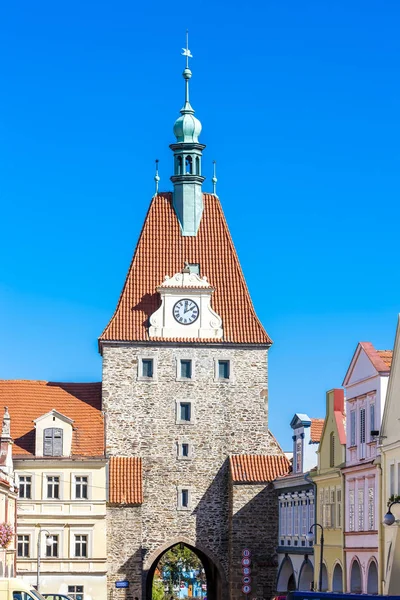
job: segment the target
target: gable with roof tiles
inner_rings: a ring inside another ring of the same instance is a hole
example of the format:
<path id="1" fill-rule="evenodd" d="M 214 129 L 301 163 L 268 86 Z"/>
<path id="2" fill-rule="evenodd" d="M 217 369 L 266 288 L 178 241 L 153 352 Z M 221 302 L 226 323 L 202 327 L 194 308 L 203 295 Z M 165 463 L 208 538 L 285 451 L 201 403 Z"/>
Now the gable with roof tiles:
<path id="1" fill-rule="evenodd" d="M 364 379 L 378 375 L 389 376 L 393 352 L 390 350 L 376 350 L 371 342 L 359 342 L 354 353 L 347 371 L 342 386 L 348 387 L 358 383 Z"/>
<path id="2" fill-rule="evenodd" d="M 160 307 L 160 296 L 156 289 L 163 282 L 166 275 L 171 276 L 181 271 L 186 261 L 200 265 L 200 274 L 206 276 L 210 284 L 215 290 L 212 300 L 212 308 L 223 320 L 223 342 L 265 345 L 269 346 L 272 342 L 256 315 L 219 200 L 215 195 L 204 194 L 204 210 L 197 236 L 182 236 L 177 218 L 172 205 L 172 194 L 166 193 L 154 197 L 150 205 L 129 271 L 115 312 L 100 338 L 100 348 L 103 341 L 149 341 L 148 329 L 150 316 Z M 211 339 L 196 339 L 197 342 L 214 342 L 219 340 Z M 166 341 L 161 338 L 150 338 L 154 341 Z"/>
<path id="3" fill-rule="evenodd" d="M 101 383 L 59 383 L 43 381 L 13 380 L 0 380 L 0 400 L 3 406 L 8 406 L 11 419 L 11 435 L 14 441 L 13 452 L 13 457 L 35 457 L 35 421 L 50 414 L 59 414 L 72 422 L 72 456 L 81 457 L 104 457 L 104 424 L 101 406 Z"/>

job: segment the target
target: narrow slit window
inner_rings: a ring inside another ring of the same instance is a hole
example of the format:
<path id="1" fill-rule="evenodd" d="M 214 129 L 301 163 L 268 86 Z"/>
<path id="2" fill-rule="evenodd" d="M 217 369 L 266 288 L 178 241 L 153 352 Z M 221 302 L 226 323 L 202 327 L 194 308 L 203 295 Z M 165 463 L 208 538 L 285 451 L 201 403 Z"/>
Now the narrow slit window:
<path id="1" fill-rule="evenodd" d="M 219 360 L 218 363 L 218 378 L 224 380 L 225 380 L 229 379 L 230 375 L 230 364 L 228 360 Z"/>
<path id="2" fill-rule="evenodd" d="M 153 360 L 154 359 L 142 359 L 142 377 L 149 378 L 153 378 L 154 371 Z"/>
<path id="3" fill-rule="evenodd" d="M 182 489 L 181 492 L 181 506 L 187 508 L 189 505 L 189 490 L 187 489 Z"/>
<path id="4" fill-rule="evenodd" d="M 191 418 L 191 404 L 186 402 L 182 402 L 181 404 L 180 402 L 180 419 L 181 421 L 190 422 Z"/>
<path id="5" fill-rule="evenodd" d="M 177 174 L 180 175 L 181 175 L 183 171 L 182 164 L 183 166 L 182 158 L 183 157 L 179 156 L 177 158 Z"/>
<path id="6" fill-rule="evenodd" d="M 202 174 L 200 172 L 200 161 L 199 157 L 196 157 L 196 174 L 198 175 Z"/>
<path id="7" fill-rule="evenodd" d="M 180 361 L 180 377 L 183 379 L 191 379 L 192 377 L 192 361 L 190 360 L 186 360 L 186 359 Z"/>
<path id="8" fill-rule="evenodd" d="M 188 457 L 189 455 L 189 444 L 187 443 L 182 443 L 181 448 L 181 453 L 182 457 Z"/>

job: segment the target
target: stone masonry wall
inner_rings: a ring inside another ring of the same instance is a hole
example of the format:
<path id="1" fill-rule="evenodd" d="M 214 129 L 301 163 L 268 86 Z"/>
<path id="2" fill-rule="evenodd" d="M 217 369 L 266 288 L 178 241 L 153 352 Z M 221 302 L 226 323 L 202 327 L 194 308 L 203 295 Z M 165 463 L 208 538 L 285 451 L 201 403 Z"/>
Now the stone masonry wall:
<path id="1" fill-rule="evenodd" d="M 231 570 L 229 579 L 231 591 L 230 600 L 243 600 L 242 561 L 242 552 L 246 547 L 251 553 L 251 593 L 249 597 L 268 600 L 273 596 L 276 588 L 277 560 L 276 552 L 278 536 L 278 506 L 277 491 L 273 489 L 272 484 L 237 484 L 232 485 L 231 492 L 230 540 L 230 556 Z"/>
<path id="2" fill-rule="evenodd" d="M 138 528 L 129 550 L 133 555 L 138 554 L 140 545 L 139 536 L 141 531 L 141 553 L 145 567 L 149 568 L 148 561 L 164 550 L 167 544 L 183 539 L 217 560 L 227 576 L 229 571 L 228 548 L 229 495 L 228 460 L 229 454 L 278 453 L 279 448 L 267 428 L 267 349 L 220 348 L 201 345 L 185 348 L 181 346 L 127 346 L 106 345 L 103 350 L 103 406 L 106 418 L 106 442 L 108 455 L 141 456 L 143 461 L 144 499 L 140 514 L 141 525 L 134 509 L 121 520 L 118 507 L 109 512 L 110 525 L 114 536 L 124 538 L 128 529 Z M 137 378 L 139 357 L 156 359 L 155 377 L 153 381 L 141 381 Z M 177 358 L 192 358 L 195 376 L 190 381 L 177 381 Z M 194 413 L 193 423 L 176 424 L 177 401 L 191 401 Z M 227 359 L 231 361 L 232 380 L 228 382 L 215 381 L 215 359 Z M 178 509 L 178 486 L 189 488 L 191 496 L 191 510 Z M 192 459 L 178 458 L 177 445 L 181 442 L 189 442 L 192 450 Z M 110 549 L 110 562 L 119 561 L 116 542 Z"/>

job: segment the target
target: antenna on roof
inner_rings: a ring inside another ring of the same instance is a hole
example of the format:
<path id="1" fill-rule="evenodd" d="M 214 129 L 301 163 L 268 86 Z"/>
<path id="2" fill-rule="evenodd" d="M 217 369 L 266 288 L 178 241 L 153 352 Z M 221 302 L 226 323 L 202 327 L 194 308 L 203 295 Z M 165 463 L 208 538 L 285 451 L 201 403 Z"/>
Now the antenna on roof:
<path id="1" fill-rule="evenodd" d="M 216 173 L 216 162 L 214 159 L 213 164 L 213 175 L 212 179 L 213 189 L 213 193 L 216 197 L 217 196 L 216 189 L 217 180 Z"/>
<path id="2" fill-rule="evenodd" d="M 156 171 L 154 179 L 155 183 L 155 197 L 158 193 L 158 191 L 160 178 L 158 170 L 158 166 L 159 160 L 157 159 L 155 160 L 156 166 Z"/>

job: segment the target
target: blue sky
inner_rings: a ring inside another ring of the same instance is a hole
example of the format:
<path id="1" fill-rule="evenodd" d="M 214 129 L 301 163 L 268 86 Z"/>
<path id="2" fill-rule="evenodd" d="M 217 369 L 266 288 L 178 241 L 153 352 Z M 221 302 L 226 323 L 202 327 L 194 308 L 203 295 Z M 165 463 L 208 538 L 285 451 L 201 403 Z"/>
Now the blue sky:
<path id="1" fill-rule="evenodd" d="M 114 310 L 153 190 L 154 158 L 160 159 L 161 190 L 170 190 L 172 127 L 183 101 L 182 58 L 179 53 L 188 27 L 192 60 L 191 101 L 203 126 L 205 190 L 211 190 L 212 159 L 218 161 L 218 190 L 258 315 L 275 343 L 270 352 L 270 427 L 285 448 L 291 447 L 290 420 L 295 412 L 306 412 L 312 417 L 324 417 L 326 390 L 340 385 L 358 340 L 372 341 L 377 348 L 392 348 L 400 302 L 399 259 L 400 135 L 399 2 L 305 0 L 236 2 L 168 3 L 164 2 L 134 3 L 126 0 L 49 2 L 23 0 L 0 8 L 1 91 L 0 96 L 0 196 L 2 209 L 0 291 L 0 378 L 88 381 L 101 379 L 101 359 L 97 352 L 97 339 Z"/>

